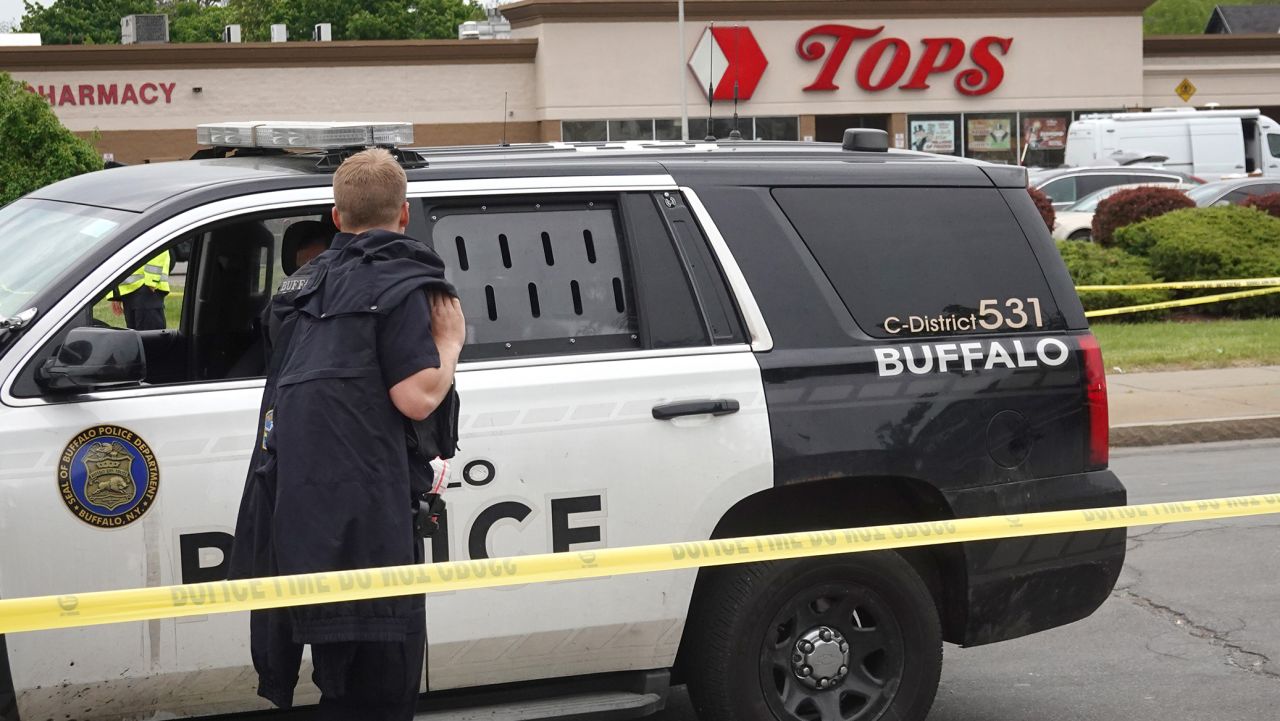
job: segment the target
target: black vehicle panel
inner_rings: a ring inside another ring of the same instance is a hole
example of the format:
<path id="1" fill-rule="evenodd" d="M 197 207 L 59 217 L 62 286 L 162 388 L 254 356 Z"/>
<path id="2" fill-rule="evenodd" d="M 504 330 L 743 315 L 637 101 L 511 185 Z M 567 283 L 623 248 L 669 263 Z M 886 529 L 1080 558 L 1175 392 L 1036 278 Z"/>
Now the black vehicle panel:
<path id="1" fill-rule="evenodd" d="M 856 325 L 825 272 L 764 188 L 758 188 L 695 187 L 717 223 L 754 292 L 774 340 L 774 351 L 758 355 L 764 377 L 774 439 L 775 471 L 778 484 L 855 475 L 902 475 L 924 480 L 942 490 L 1082 472 L 1084 464 L 1085 415 L 1078 344 L 1058 328 L 1046 328 L 1034 334 L 986 333 L 958 336 L 872 338 Z M 1004 362 L 968 370 L 955 363 L 948 370 L 881 377 L 875 349 L 893 346 L 922 359 L 923 348 L 968 342 L 982 344 L 984 366 L 992 343 L 1028 362 L 1039 340 L 1057 337 L 1071 352 L 1058 366 L 1042 363 L 1033 368 L 1008 368 Z M 1025 418 L 1024 441 L 1031 443 L 1025 458 L 1013 468 L 1004 468 L 991 456 L 988 425 L 1004 410 Z M 886 288 L 898 288 L 905 297 L 920 290 L 916 276 L 892 277 Z M 1023 254 L 1034 257 L 1023 239 Z"/>
<path id="2" fill-rule="evenodd" d="M 984 328 L 971 321 L 981 313 L 980 300 L 1019 298 L 1025 322 L 1041 330 L 1062 330 L 1066 325 L 1056 309 L 1039 264 L 1019 226 L 999 193 L 988 188 L 837 188 L 776 188 L 772 194 L 821 266 L 861 329 L 875 338 L 903 340 L 906 335 L 900 325 L 911 319 L 959 318 L 968 324 L 955 334 L 980 334 Z M 913 331 L 914 337 L 941 333 Z"/>
<path id="3" fill-rule="evenodd" d="M 1068 271 L 1042 217 L 1027 192 L 1022 189 L 1003 189 L 999 191 L 1019 224 L 1035 255 L 1058 310 L 1070 330 L 1086 330 L 1088 326 L 1083 307 Z"/>

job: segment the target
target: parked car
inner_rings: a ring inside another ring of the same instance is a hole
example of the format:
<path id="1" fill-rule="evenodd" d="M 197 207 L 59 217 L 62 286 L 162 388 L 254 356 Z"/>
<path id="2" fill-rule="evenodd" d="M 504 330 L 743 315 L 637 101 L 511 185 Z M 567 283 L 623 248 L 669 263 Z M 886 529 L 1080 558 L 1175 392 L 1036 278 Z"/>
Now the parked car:
<path id="1" fill-rule="evenodd" d="M 1280 177 L 1280 125 L 1257 110 L 1197 110 L 1193 108 L 1164 108 L 1148 112 L 1098 114 L 1085 116 L 1071 125 L 1068 135 L 1065 162 L 1069 165 L 1093 165 L 1118 153 L 1156 153 L 1167 157 L 1163 167 L 1214 180 L 1230 173 L 1260 173 L 1267 176 Z"/>
<path id="2" fill-rule="evenodd" d="M 1201 207 L 1207 207 L 1223 205 L 1240 205 L 1249 197 L 1276 193 L 1280 193 L 1280 178 L 1253 177 L 1224 180 L 1205 184 L 1188 191 L 1187 195 Z"/>
<path id="3" fill-rule="evenodd" d="M 1094 192 L 1106 188 L 1119 185 L 1150 184 L 1199 184 L 1203 181 L 1193 176 L 1161 167 L 1139 166 L 1105 166 L 1066 167 L 1030 174 L 1030 186 L 1044 192 L 1053 203 L 1055 210 L 1065 210 Z"/>
<path id="4" fill-rule="evenodd" d="M 1112 186 L 1092 193 L 1066 209 L 1056 214 L 1055 223 L 1052 235 L 1056 240 L 1091 240 L 1093 217 L 1100 202 L 1123 190 L 1144 187 L 1165 187 L 1184 191 L 1203 186 L 1186 183 L 1161 183 L 1141 183 Z"/>

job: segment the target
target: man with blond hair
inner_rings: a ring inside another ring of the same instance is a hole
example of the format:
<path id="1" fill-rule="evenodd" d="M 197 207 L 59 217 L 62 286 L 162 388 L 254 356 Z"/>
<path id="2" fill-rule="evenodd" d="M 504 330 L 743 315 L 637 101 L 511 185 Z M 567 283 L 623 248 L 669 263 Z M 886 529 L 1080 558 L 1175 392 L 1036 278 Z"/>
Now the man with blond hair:
<path id="1" fill-rule="evenodd" d="M 429 247 L 403 234 L 409 222 L 405 172 L 386 150 L 375 149 L 353 154 L 335 172 L 333 220 L 339 230 L 330 248 L 292 275 L 272 304 L 279 321 L 278 347 L 272 352 L 256 451 L 240 512 L 231 562 L 232 577 L 280 575 L 422 563 L 423 540 L 415 531 L 412 478 L 422 471 L 413 429 L 456 418 L 456 395 L 452 391 L 454 369 L 465 338 L 465 323 L 455 291 L 444 279 L 443 262 Z M 415 711 L 425 653 L 425 603 L 421 594 L 356 602 L 316 604 L 256 613 L 251 621 L 253 661 L 260 677 L 259 694 L 281 707 L 291 706 L 304 644 L 312 645 L 313 679 L 321 691 L 319 719 L 410 721 Z M 440 437 L 456 438 L 456 429 L 437 426 Z"/>

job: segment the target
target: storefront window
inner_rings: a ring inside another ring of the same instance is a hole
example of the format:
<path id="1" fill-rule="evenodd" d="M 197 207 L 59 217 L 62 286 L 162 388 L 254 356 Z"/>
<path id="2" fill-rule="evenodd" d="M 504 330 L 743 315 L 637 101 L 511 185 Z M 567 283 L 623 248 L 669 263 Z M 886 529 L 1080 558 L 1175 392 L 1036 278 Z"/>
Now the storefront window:
<path id="1" fill-rule="evenodd" d="M 990 114 L 965 114 L 965 153 L 966 157 L 992 162 L 1016 165 L 1018 158 L 1017 150 L 1019 146 L 1016 116 L 1009 113 L 994 113 Z"/>
<path id="2" fill-rule="evenodd" d="M 655 140 L 681 140 L 681 123 L 679 119 L 658 119 L 654 120 Z"/>
<path id="3" fill-rule="evenodd" d="M 961 126 L 961 115 L 911 115 L 908 120 L 908 140 L 910 149 L 918 151 L 949 155 L 956 155 L 962 152 L 958 130 Z"/>
<path id="4" fill-rule="evenodd" d="M 782 117 L 755 117 L 755 126 L 754 137 L 759 140 L 794 141 L 799 139 L 799 128 L 798 117 L 792 116 Z"/>
<path id="5" fill-rule="evenodd" d="M 1020 164 L 1029 167 L 1058 167 L 1064 163 L 1067 133 L 1071 120 L 1069 113 L 1024 113 L 1020 115 L 1021 129 L 1021 141 Z"/>
<path id="6" fill-rule="evenodd" d="M 642 120 L 612 120 L 608 122 L 608 141 L 651 141 L 654 137 L 653 120 L 649 119 Z"/>
<path id="7" fill-rule="evenodd" d="M 625 119 L 627 120 L 561 121 L 563 142 L 603 142 L 681 140 L 681 128 L 679 119 Z M 744 140 L 798 140 L 799 120 L 796 116 L 775 117 L 739 117 L 735 124 Z M 712 118 L 712 131 L 717 140 L 727 140 L 735 126 L 734 118 Z M 689 140 L 702 141 L 707 135 L 707 118 L 691 117 L 689 121 Z"/>
<path id="8" fill-rule="evenodd" d="M 712 134 L 718 140 L 728 140 L 735 125 L 732 118 L 712 118 Z M 693 141 L 701 141 L 707 137 L 707 118 L 690 118 L 689 125 L 689 138 Z M 737 127 L 744 140 L 754 140 L 753 119 L 740 117 L 737 122 Z"/>
<path id="9" fill-rule="evenodd" d="M 562 139 L 566 142 L 602 142 L 607 141 L 608 124 L 604 121 L 562 121 Z"/>

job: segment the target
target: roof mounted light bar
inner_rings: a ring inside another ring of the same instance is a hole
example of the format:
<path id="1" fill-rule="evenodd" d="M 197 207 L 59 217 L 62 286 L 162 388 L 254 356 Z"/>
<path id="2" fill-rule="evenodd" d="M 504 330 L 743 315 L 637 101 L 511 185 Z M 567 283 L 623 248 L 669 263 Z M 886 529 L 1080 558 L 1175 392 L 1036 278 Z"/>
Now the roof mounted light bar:
<path id="1" fill-rule="evenodd" d="M 413 125 L 405 122 L 346 122 L 254 121 L 200 124 L 197 128 L 197 143 L 214 147 L 333 150 L 358 147 L 410 145 L 413 141 Z"/>

